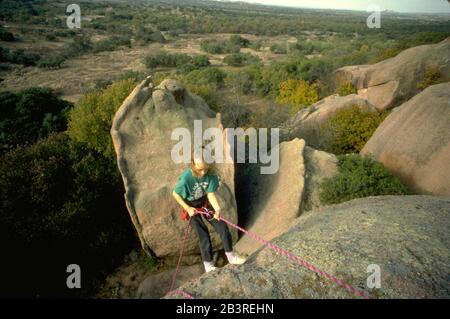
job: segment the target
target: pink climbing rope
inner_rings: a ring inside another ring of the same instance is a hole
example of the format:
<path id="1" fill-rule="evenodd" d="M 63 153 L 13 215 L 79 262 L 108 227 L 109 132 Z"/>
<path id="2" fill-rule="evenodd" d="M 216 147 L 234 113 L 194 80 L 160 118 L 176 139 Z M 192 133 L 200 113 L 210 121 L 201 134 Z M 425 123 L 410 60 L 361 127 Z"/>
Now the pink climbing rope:
<path id="1" fill-rule="evenodd" d="M 344 281 L 339 279 L 334 276 L 323 271 L 318 268 L 295 255 L 287 251 L 265 239 L 221 217 L 219 219 L 227 224 L 232 227 L 240 231 L 265 245 L 271 249 L 292 260 L 298 264 L 332 281 L 338 285 L 344 288 L 350 292 L 359 296 L 365 299 L 370 299 L 369 295 L 363 291 L 357 289 Z M 210 218 L 212 216 L 213 212 L 206 209 L 202 210 L 197 210 L 197 212 Z M 176 294 L 181 295 L 190 299 L 193 299 L 194 297 L 184 292 L 180 291 L 172 291 L 171 294 Z M 176 273 L 174 277 L 175 279 Z M 181 254 L 180 257 L 181 260 Z"/>
<path id="2" fill-rule="evenodd" d="M 191 227 L 190 228 L 190 223 L 192 218 L 189 218 L 189 220 L 185 227 L 183 239 L 180 251 L 180 255 L 178 261 L 176 269 L 172 278 L 172 281 L 169 290 L 170 291 L 166 294 L 174 294 L 174 293 L 183 295 L 185 297 L 189 297 L 187 298 L 193 299 L 193 297 L 192 296 L 181 291 L 173 290 L 176 280 L 177 274 L 178 274 L 181 263 L 182 258 L 188 238 L 189 238 Z"/>

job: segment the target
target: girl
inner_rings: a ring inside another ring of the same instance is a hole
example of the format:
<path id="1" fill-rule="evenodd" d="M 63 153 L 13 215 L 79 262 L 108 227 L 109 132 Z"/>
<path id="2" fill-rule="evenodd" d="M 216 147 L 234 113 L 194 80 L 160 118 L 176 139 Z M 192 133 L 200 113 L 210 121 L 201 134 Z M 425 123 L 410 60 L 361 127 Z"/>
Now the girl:
<path id="1" fill-rule="evenodd" d="M 203 161 L 202 157 L 193 155 L 192 158 L 191 168 L 185 170 L 181 175 L 177 184 L 172 193 L 175 199 L 186 213 L 191 217 L 191 225 L 196 231 L 199 239 L 202 258 L 206 272 L 216 269 L 213 260 L 212 247 L 209 233 L 201 214 L 196 213 L 196 208 L 206 207 L 214 212 L 214 217 L 209 219 L 205 218 L 219 234 L 223 243 L 227 258 L 230 264 L 243 264 L 246 259 L 236 256 L 233 252 L 231 235 L 227 226 L 220 218 L 221 209 L 218 203 L 215 193 L 220 184 L 217 175 L 211 173 L 208 164 Z"/>

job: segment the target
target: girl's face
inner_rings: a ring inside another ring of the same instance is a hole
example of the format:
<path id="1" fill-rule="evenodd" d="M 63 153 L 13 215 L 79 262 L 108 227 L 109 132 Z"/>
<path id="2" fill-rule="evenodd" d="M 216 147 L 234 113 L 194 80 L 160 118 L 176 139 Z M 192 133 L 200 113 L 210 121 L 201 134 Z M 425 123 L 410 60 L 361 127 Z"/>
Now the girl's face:
<path id="1" fill-rule="evenodd" d="M 192 167 L 192 169 L 197 176 L 201 178 L 205 176 L 207 174 L 209 166 L 205 163 L 195 163 Z"/>

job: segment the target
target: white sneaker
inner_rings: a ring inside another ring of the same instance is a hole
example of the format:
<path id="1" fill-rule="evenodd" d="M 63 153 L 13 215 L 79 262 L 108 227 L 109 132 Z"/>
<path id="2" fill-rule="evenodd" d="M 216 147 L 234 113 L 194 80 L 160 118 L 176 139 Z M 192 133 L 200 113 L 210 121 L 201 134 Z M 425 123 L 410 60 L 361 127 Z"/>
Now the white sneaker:
<path id="1" fill-rule="evenodd" d="M 202 262 L 204 263 L 205 271 L 208 272 L 212 271 L 216 269 L 217 269 L 214 265 L 214 263 L 212 262 Z"/>
<path id="2" fill-rule="evenodd" d="M 236 265 L 240 265 L 246 262 L 246 259 L 242 257 L 238 256 L 232 252 L 226 252 L 226 255 L 228 260 L 230 264 Z"/>

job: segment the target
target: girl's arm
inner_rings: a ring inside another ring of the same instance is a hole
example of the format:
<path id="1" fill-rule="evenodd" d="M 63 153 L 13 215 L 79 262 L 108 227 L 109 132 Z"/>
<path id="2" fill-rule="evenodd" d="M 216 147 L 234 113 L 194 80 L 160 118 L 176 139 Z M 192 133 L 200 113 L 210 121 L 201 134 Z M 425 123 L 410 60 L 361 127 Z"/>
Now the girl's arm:
<path id="1" fill-rule="evenodd" d="M 217 198 L 214 192 L 210 192 L 212 193 L 208 193 L 207 196 L 208 200 L 213 208 L 214 208 L 215 212 L 214 217 L 215 218 L 218 220 L 220 219 L 220 213 L 221 209 L 218 202 Z"/>
<path id="2" fill-rule="evenodd" d="M 195 215 L 195 208 L 188 205 L 186 203 L 180 195 L 173 191 L 172 194 L 175 199 L 182 208 L 188 212 L 189 216 L 191 216 Z"/>

